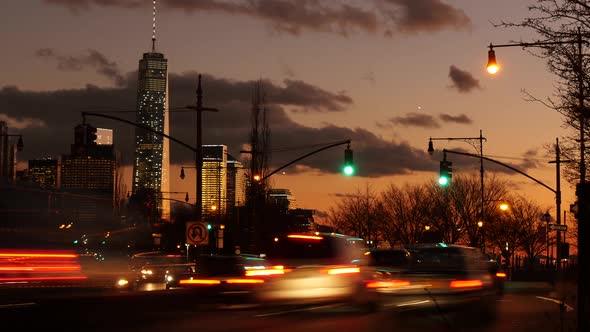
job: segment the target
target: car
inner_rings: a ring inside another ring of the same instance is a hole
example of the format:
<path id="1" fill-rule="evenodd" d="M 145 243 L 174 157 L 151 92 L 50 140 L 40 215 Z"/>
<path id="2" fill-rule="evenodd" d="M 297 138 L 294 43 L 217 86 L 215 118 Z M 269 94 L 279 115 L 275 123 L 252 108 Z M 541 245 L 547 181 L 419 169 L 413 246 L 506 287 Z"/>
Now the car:
<path id="1" fill-rule="evenodd" d="M 305 233 L 293 233 L 275 237 L 273 242 L 267 249 L 266 258 L 273 266 L 277 267 L 282 271 L 274 278 L 270 278 L 257 290 L 256 299 L 264 305 L 307 305 L 327 303 L 344 303 L 362 307 L 366 301 L 363 283 L 367 259 L 364 255 L 365 251 L 365 241 L 360 238 L 334 233 Z"/>
<path id="2" fill-rule="evenodd" d="M 265 283 L 268 278 L 283 272 L 279 267 L 272 267 L 267 260 L 259 255 L 245 254 L 221 255 L 215 254 L 213 255 L 201 255 L 197 257 L 194 271 L 187 271 L 175 277 L 175 285 L 181 288 L 190 288 L 200 293 L 202 296 L 228 303 L 241 302 L 251 302 L 253 293 L 256 288 Z"/>
<path id="3" fill-rule="evenodd" d="M 365 280 L 365 287 L 375 294 L 381 306 L 402 310 L 422 308 L 443 308 L 456 307 L 466 304 L 475 305 L 482 316 L 490 317 L 494 315 L 497 292 L 495 276 L 490 273 L 489 260 L 476 248 L 464 246 L 438 243 L 411 247 L 404 250 L 408 255 L 405 265 L 389 266 L 387 261 L 380 261 L 384 265 L 374 267 L 376 271 L 382 272 L 374 280 Z"/>
<path id="4" fill-rule="evenodd" d="M 193 277 L 197 276 L 196 271 L 196 263 L 187 263 L 185 264 L 181 264 L 170 266 L 166 269 L 164 278 L 166 283 L 165 287 L 167 290 L 175 288 L 181 287 L 180 280 L 189 279 Z"/>
<path id="5" fill-rule="evenodd" d="M 185 270 L 194 264 L 187 262 L 186 256 L 180 254 L 157 251 L 143 252 L 135 254 L 130 258 L 128 270 L 120 276 L 116 282 L 117 287 L 123 289 L 129 289 L 136 290 L 141 289 L 147 285 L 151 285 L 155 287 L 148 287 L 148 289 L 164 287 L 171 271 Z"/>

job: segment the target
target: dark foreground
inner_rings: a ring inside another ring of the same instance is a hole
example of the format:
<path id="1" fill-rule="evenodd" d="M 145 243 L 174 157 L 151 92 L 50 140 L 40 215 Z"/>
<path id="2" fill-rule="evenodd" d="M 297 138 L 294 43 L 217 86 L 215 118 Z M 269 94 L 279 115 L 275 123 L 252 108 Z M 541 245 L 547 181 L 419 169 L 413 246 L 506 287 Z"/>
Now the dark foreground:
<path id="1" fill-rule="evenodd" d="M 54 294 L 50 292 L 36 299 L 4 294 L 0 306 L 0 318 L 2 322 L 2 331 L 37 331 L 41 330 L 78 331 L 295 331 L 451 331 L 496 331 L 500 332 L 520 331 L 572 331 L 574 311 L 565 311 L 560 315 L 560 306 L 554 302 L 543 292 L 513 293 L 496 300 L 497 316 L 491 321 L 486 321 L 469 307 L 444 312 L 433 308 L 417 311 L 394 312 L 387 310 L 374 313 L 363 313 L 346 306 L 280 307 L 265 308 L 237 303 L 225 304 L 199 297 L 196 293 L 183 290 L 144 292 L 123 292 L 117 293 L 95 290 L 91 292 L 65 294 L 63 290 Z"/>

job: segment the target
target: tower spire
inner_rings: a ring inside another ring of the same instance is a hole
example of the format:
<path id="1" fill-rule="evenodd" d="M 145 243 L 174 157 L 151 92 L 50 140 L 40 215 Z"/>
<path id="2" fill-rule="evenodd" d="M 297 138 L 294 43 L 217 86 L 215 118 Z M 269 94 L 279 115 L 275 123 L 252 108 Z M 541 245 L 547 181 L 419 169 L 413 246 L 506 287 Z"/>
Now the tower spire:
<path id="1" fill-rule="evenodd" d="M 153 0 L 153 16 L 152 35 L 152 53 L 156 52 L 155 51 L 156 33 L 156 0 Z"/>

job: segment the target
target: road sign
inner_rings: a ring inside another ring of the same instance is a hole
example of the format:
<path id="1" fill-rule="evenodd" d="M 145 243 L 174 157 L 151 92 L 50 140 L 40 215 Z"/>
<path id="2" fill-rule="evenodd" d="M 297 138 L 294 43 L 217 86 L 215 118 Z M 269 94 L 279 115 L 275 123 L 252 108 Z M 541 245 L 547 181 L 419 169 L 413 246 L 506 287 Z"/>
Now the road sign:
<path id="1" fill-rule="evenodd" d="M 186 222 L 186 243 L 190 245 L 208 245 L 209 239 L 209 233 L 207 228 L 207 224 L 203 222 Z"/>
<path id="2" fill-rule="evenodd" d="M 563 224 L 549 224 L 549 228 L 550 230 L 561 231 L 567 231 L 567 225 Z"/>

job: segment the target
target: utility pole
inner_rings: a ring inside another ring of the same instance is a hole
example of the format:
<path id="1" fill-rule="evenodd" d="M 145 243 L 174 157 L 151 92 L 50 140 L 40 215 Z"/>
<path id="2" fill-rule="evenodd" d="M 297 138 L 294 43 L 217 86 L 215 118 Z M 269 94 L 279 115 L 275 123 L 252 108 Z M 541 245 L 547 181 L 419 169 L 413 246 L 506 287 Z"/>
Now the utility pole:
<path id="1" fill-rule="evenodd" d="M 560 139 L 556 138 L 556 143 L 555 148 L 556 160 L 548 162 L 557 164 L 556 165 L 556 224 L 559 225 L 561 224 L 561 201 L 560 178 L 560 164 L 563 162 L 569 162 L 569 160 L 564 160 L 566 161 L 560 159 L 560 153 L 559 140 Z M 561 255 L 560 251 L 561 245 L 561 236 L 557 230 L 556 245 L 556 268 L 559 273 L 561 266 Z"/>

